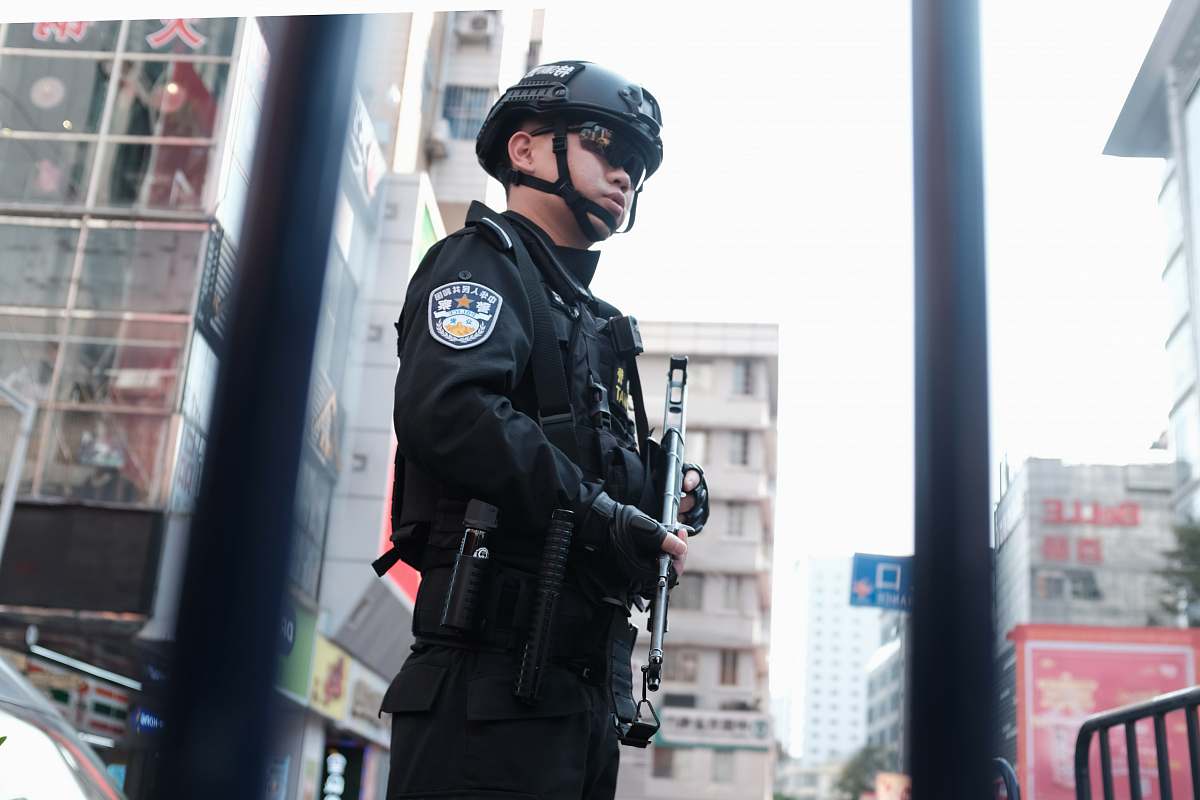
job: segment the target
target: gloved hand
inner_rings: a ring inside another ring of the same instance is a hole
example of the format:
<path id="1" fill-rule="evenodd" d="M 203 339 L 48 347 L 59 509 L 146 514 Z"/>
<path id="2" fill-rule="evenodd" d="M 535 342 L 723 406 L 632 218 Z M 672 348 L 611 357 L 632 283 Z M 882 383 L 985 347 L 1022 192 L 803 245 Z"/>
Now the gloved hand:
<path id="1" fill-rule="evenodd" d="M 602 490 L 592 504 L 588 519 L 593 538 L 603 538 L 607 554 L 618 572 L 635 584 L 655 581 L 658 575 L 657 558 L 660 553 L 668 553 L 679 564 L 686 555 L 687 545 L 681 537 L 633 505 L 618 503 Z"/>
<path id="2" fill-rule="evenodd" d="M 703 469 L 698 465 L 689 463 L 683 466 L 684 482 L 683 486 L 685 493 L 680 504 L 679 522 L 689 526 L 691 536 L 700 533 L 703 529 L 709 517 L 709 493 Z"/>

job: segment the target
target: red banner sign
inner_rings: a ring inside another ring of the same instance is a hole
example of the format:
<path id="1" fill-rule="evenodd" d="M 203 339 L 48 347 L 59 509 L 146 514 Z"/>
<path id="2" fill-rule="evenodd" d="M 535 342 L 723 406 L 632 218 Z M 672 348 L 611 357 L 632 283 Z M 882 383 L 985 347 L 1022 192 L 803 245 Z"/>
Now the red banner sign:
<path id="1" fill-rule="evenodd" d="M 1090 715 L 1140 701 L 1196 684 L 1196 652 L 1193 633 L 1187 630 L 1140 628 L 1106 628 L 1083 626 L 1023 625 L 1010 634 L 1017 642 L 1018 760 L 1020 766 L 1022 795 L 1033 800 L 1073 800 L 1076 796 L 1074 769 L 1075 742 L 1082 723 Z M 1185 718 L 1181 712 L 1167 715 L 1168 742 L 1174 796 L 1190 795 Z M 1143 799 L 1154 800 L 1161 797 L 1152 718 L 1137 724 L 1138 765 Z M 1113 774 L 1119 796 L 1130 796 L 1124 727 L 1109 732 Z M 1093 796 L 1101 787 L 1098 738 L 1092 739 L 1091 762 Z"/>
<path id="2" fill-rule="evenodd" d="M 1134 502 L 1124 502 L 1114 506 L 1106 506 L 1100 502 L 1066 501 L 1059 499 L 1048 499 L 1043 501 L 1043 522 L 1047 524 L 1115 526 L 1133 527 L 1140 524 L 1140 505 Z"/>

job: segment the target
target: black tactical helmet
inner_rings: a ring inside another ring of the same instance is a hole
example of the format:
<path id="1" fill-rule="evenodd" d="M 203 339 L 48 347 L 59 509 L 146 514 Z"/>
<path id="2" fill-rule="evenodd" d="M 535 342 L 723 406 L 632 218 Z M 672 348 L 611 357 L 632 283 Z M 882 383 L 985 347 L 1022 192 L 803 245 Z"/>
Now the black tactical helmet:
<path id="1" fill-rule="evenodd" d="M 616 221 L 606 209 L 581 196 L 572 184 L 566 162 L 566 131 L 578 131 L 584 145 L 601 153 L 611 164 L 625 166 L 639 194 L 644 180 L 656 171 L 662 162 L 661 111 L 655 98 L 643 88 L 596 64 L 582 61 L 562 61 L 534 67 L 516 84 L 505 91 L 490 110 L 476 139 L 476 153 L 483 170 L 503 183 L 522 184 L 563 197 L 585 235 L 592 240 L 600 239 L 585 215 L 596 214 L 615 233 Z M 559 178 L 554 184 L 510 169 L 506 143 L 521 122 L 531 117 L 544 117 L 554 123 L 536 133 L 554 132 Z M 637 196 L 635 192 L 628 229 L 632 227 L 636 209 Z"/>

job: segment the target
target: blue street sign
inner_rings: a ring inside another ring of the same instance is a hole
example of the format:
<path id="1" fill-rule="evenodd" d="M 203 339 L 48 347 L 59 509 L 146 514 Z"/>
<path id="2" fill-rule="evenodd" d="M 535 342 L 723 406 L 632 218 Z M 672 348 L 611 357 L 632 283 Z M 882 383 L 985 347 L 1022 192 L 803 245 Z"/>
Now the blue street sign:
<path id="1" fill-rule="evenodd" d="M 912 604 L 912 556 L 889 556 L 855 553 L 853 559 L 850 593 L 850 605 L 909 611 Z"/>

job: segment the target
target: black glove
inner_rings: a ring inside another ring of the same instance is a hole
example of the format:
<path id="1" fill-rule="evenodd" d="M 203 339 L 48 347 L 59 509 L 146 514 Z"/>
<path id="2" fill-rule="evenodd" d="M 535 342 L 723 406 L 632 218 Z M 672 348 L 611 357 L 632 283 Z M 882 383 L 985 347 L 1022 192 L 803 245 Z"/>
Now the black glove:
<path id="1" fill-rule="evenodd" d="M 669 529 L 631 504 L 624 504 L 614 501 L 606 492 L 600 492 L 592 504 L 588 518 L 589 538 L 604 540 L 601 549 L 605 550 L 613 565 L 620 574 L 635 584 L 657 581 L 658 573 L 657 556 L 663 554 L 661 548 Z"/>
<path id="2" fill-rule="evenodd" d="M 685 476 L 689 470 L 696 470 L 700 475 L 700 482 L 692 492 L 695 503 L 689 511 L 680 515 L 681 521 L 691 529 L 690 535 L 695 535 L 702 531 L 709 517 L 709 494 L 704 473 L 701 467 L 695 464 L 685 464 L 682 471 Z"/>

